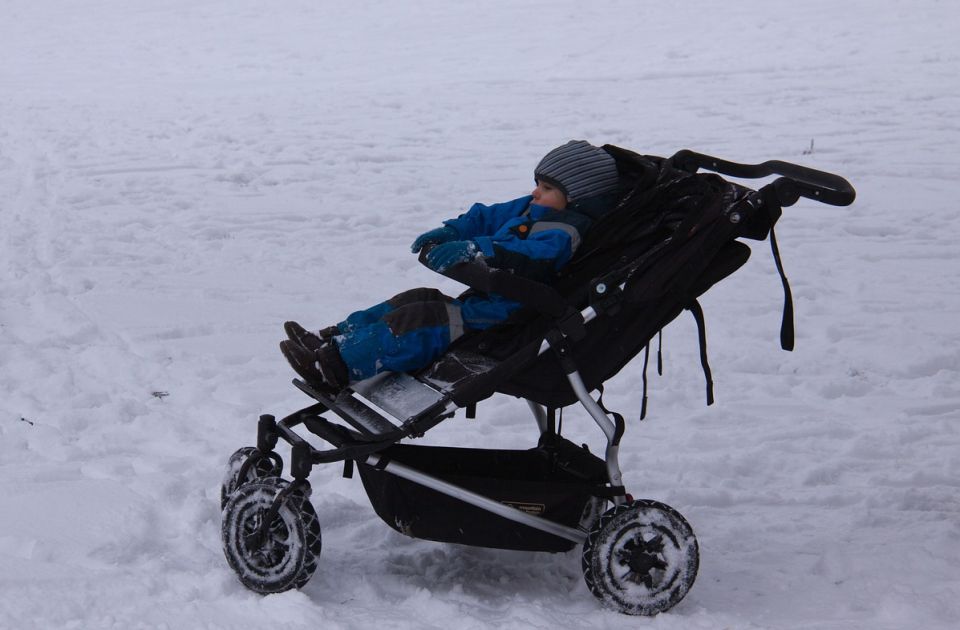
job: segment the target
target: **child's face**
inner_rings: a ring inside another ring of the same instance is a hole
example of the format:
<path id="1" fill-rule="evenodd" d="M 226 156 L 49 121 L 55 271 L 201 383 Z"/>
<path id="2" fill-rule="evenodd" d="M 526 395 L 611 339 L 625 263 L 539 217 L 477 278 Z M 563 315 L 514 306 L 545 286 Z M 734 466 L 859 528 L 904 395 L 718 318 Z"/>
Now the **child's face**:
<path id="1" fill-rule="evenodd" d="M 558 188 L 546 182 L 537 181 L 537 185 L 531 194 L 533 197 L 533 203 L 543 206 L 558 210 L 564 209 L 568 203 L 565 194 Z"/>

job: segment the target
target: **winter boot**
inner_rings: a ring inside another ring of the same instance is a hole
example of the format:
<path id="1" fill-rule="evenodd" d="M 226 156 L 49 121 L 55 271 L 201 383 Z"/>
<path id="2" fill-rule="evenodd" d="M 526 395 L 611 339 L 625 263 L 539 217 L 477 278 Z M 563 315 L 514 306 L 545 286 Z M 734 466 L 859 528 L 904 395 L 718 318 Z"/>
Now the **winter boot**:
<path id="1" fill-rule="evenodd" d="M 346 386 L 349 381 L 347 368 L 334 344 L 325 344 L 315 350 L 311 350 L 302 346 L 291 340 L 280 342 L 280 350 L 296 373 L 309 383 L 314 385 L 323 384 L 338 390 Z"/>
<path id="2" fill-rule="evenodd" d="M 288 321 L 284 323 L 284 329 L 289 339 L 301 346 L 309 350 L 314 351 L 319 349 L 325 344 L 330 343 L 334 335 L 339 334 L 339 330 L 336 326 L 332 326 L 322 329 L 316 333 L 310 332 L 298 323 L 294 321 Z"/>

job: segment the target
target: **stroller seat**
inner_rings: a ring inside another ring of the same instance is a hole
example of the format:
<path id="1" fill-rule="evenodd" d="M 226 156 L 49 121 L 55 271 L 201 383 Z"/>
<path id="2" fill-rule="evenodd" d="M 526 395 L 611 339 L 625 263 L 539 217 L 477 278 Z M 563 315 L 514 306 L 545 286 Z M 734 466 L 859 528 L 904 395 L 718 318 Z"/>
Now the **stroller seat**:
<path id="1" fill-rule="evenodd" d="M 371 443 L 382 446 L 407 437 L 418 437 L 462 407 L 471 415 L 476 404 L 497 392 L 527 399 L 542 430 L 548 426 L 543 419 L 558 409 L 582 401 L 584 393 L 598 389 L 644 349 L 655 334 L 686 309 L 693 313 L 700 329 L 701 357 L 707 380 L 707 401 L 712 404 L 712 383 L 706 358 L 703 316 L 696 298 L 747 262 L 751 249 L 739 239 L 765 240 L 769 235 L 779 270 L 780 263 L 772 228 L 785 208 L 803 197 L 840 206 L 852 202 L 853 188 L 839 176 L 784 162 L 770 161 L 757 165 L 742 165 L 684 150 L 669 158 L 642 155 L 607 144 L 625 183 L 622 199 L 592 227 L 576 255 L 551 286 L 475 263 L 462 263 L 443 273 L 479 292 L 500 294 L 524 306 L 505 322 L 490 329 L 465 335 L 431 365 L 414 373 L 382 373 L 337 392 L 294 380 L 295 385 L 320 403 L 291 417 L 291 423 L 307 422 L 309 430 L 336 437 L 333 451 L 314 455 L 315 461 L 333 461 L 371 452 Z M 696 173 L 701 167 L 739 177 L 782 176 L 756 192 L 712 173 Z M 623 431 L 622 420 L 597 409 L 593 403 L 593 414 L 614 445 Z M 792 310 L 789 288 L 781 269 L 786 299 L 781 338 L 785 348 L 792 348 Z M 319 416 L 318 411 L 331 411 L 348 424 L 348 430 Z"/>

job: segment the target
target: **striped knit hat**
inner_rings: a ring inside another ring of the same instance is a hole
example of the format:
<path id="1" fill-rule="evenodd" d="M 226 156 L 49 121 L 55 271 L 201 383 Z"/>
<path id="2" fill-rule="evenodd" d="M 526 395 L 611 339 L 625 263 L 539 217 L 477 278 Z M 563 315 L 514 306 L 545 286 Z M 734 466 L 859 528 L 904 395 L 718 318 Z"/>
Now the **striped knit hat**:
<path id="1" fill-rule="evenodd" d="M 545 155 L 535 169 L 535 180 L 541 180 L 559 187 L 570 202 L 612 191 L 616 188 L 619 182 L 618 172 L 614 158 L 602 148 L 594 146 L 583 140 L 572 140 L 552 150 Z"/>

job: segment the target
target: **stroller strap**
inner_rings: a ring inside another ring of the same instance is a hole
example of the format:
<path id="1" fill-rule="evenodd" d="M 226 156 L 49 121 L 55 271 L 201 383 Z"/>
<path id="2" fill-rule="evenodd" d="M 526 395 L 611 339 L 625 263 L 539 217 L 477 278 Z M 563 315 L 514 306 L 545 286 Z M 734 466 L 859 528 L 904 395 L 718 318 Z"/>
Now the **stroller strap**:
<path id="1" fill-rule="evenodd" d="M 708 406 L 714 404 L 713 380 L 707 354 L 707 344 L 705 330 L 705 322 L 703 310 L 698 300 L 694 299 L 687 307 L 693 316 L 696 322 L 698 330 L 698 338 L 700 353 L 700 359 L 706 383 L 706 397 Z"/>
<path id="2" fill-rule="evenodd" d="M 792 293 L 788 280 L 785 274 L 776 238 L 774 226 L 782 211 L 781 203 L 774 186 L 768 186 L 761 189 L 763 204 L 770 219 L 769 236 L 773 258 L 782 283 L 784 294 L 784 303 L 780 335 L 782 350 L 793 351 L 795 342 L 794 311 Z"/>

